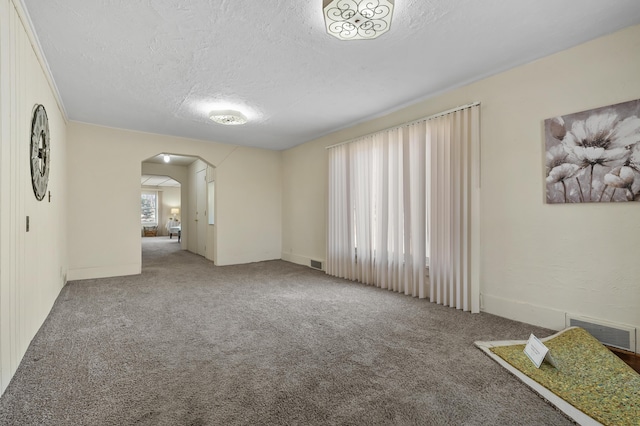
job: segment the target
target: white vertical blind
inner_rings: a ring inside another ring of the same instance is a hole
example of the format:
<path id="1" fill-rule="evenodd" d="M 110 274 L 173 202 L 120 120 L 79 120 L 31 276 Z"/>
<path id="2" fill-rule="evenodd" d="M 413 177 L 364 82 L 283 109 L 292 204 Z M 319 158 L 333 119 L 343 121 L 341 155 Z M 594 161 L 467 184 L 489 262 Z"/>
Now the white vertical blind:
<path id="1" fill-rule="evenodd" d="M 428 291 L 425 285 L 426 252 L 425 191 L 425 122 L 406 127 L 393 129 L 367 136 L 353 143 L 336 146 L 329 150 L 329 224 L 327 273 L 422 298 L 427 297 Z"/>
<path id="2" fill-rule="evenodd" d="M 330 228 L 329 226 L 328 244 L 331 248 L 328 254 L 327 273 L 340 277 L 346 278 L 352 276 L 352 266 L 355 262 L 355 255 L 353 238 L 352 213 L 350 195 L 350 189 L 348 153 L 348 145 L 343 145 L 331 151 L 331 161 L 329 161 L 329 190 L 330 196 L 328 202 Z"/>
<path id="3" fill-rule="evenodd" d="M 427 225 L 432 236 L 429 241 L 430 263 L 430 301 L 468 311 L 479 312 L 478 272 L 476 267 L 472 269 L 471 260 L 477 258 L 479 232 L 476 226 L 472 226 L 472 218 L 477 217 L 479 212 L 479 122 L 479 106 L 473 106 L 428 121 L 427 130 L 427 150 L 431 151 L 430 191 Z M 472 250 L 473 243 L 476 248 Z"/>
<path id="4" fill-rule="evenodd" d="M 422 298 L 429 297 L 431 301 L 464 310 L 478 311 L 477 268 L 472 263 L 476 256 L 471 249 L 477 238 L 472 220 L 477 214 L 478 174 L 479 118 L 479 107 L 475 105 L 437 117 L 425 119 L 363 137 L 350 143 L 329 147 L 329 192 L 327 273 Z M 431 283 L 424 280 L 429 257 Z"/>

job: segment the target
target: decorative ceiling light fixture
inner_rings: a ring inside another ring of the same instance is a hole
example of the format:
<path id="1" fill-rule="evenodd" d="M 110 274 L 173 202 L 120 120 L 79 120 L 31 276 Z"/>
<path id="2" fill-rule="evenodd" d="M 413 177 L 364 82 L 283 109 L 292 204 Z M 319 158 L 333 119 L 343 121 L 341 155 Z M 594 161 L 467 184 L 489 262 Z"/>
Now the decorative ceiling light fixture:
<path id="1" fill-rule="evenodd" d="M 387 32 L 390 28 L 394 5 L 394 0 L 324 0 L 323 6 L 326 26 L 328 33 L 342 40 L 350 40 L 373 39 Z"/>
<path id="2" fill-rule="evenodd" d="M 164 154 L 163 157 L 163 159 L 165 163 L 169 163 L 171 159 L 170 155 L 168 154 Z"/>
<path id="3" fill-rule="evenodd" d="M 237 111 L 229 110 L 225 110 L 223 111 L 211 111 L 209 118 L 214 122 L 225 125 L 241 125 L 247 123 L 247 118 L 241 113 Z"/>

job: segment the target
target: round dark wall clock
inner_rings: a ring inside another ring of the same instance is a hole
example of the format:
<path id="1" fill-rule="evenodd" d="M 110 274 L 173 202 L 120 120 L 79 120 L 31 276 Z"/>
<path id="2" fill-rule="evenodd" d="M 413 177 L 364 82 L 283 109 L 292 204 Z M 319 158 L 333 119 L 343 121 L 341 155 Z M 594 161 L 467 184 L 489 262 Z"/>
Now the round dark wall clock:
<path id="1" fill-rule="evenodd" d="M 32 120 L 31 147 L 31 172 L 32 184 L 35 196 L 39 201 L 44 198 L 48 186 L 50 163 L 50 141 L 49 126 L 46 111 L 43 105 L 37 105 L 34 111 Z"/>

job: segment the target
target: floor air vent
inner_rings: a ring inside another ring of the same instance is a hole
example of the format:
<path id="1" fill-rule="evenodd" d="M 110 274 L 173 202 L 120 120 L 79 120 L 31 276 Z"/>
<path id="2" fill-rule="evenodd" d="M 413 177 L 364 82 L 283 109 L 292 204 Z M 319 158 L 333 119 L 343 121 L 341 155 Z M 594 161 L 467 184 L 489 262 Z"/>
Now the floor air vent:
<path id="1" fill-rule="evenodd" d="M 323 266 L 321 261 L 314 260 L 310 260 L 310 267 L 314 269 L 321 270 L 323 270 Z"/>
<path id="2" fill-rule="evenodd" d="M 627 326 L 594 319 L 566 314 L 566 327 L 575 326 L 583 328 L 596 338 L 603 344 L 633 352 L 636 352 L 636 329 L 632 327 Z"/>

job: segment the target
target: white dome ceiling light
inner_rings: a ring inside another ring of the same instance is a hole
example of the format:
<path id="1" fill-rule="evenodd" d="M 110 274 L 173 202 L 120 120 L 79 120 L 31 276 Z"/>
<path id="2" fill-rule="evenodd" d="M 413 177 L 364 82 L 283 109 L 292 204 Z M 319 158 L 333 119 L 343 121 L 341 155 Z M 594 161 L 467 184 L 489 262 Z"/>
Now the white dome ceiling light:
<path id="1" fill-rule="evenodd" d="M 323 7 L 326 27 L 329 34 L 334 36 L 342 40 L 351 40 L 374 39 L 387 32 L 390 28 L 394 5 L 394 0 L 324 0 Z"/>
<path id="2" fill-rule="evenodd" d="M 241 113 L 237 111 L 231 110 L 224 110 L 220 111 L 212 111 L 209 116 L 211 120 L 217 123 L 225 125 L 241 125 L 247 123 L 247 118 Z"/>

